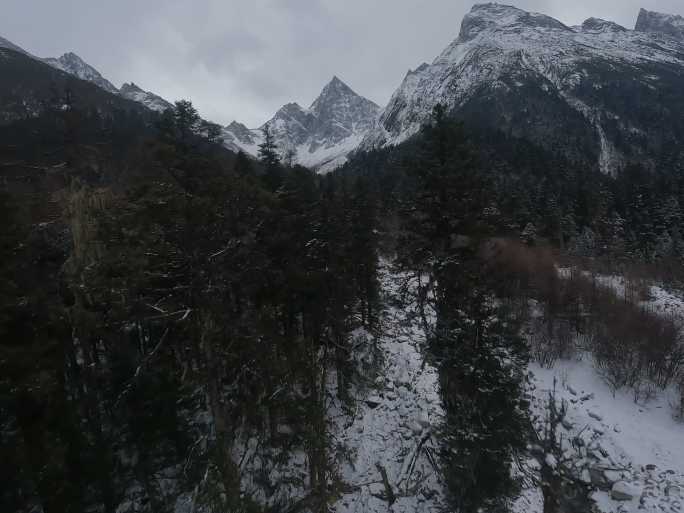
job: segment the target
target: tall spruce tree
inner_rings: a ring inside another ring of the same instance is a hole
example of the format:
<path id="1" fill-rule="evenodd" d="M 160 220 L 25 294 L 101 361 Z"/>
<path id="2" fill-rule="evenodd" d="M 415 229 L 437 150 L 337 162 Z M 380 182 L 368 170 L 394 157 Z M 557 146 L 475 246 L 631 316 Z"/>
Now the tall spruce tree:
<path id="1" fill-rule="evenodd" d="M 426 270 L 434 289 L 423 297 L 433 297 L 436 323 L 429 337 L 429 349 L 439 369 L 442 398 L 447 417 L 442 433 L 442 460 L 451 503 L 456 511 L 468 513 L 484 509 L 501 510 L 516 488 L 510 470 L 513 453 L 524 445 L 524 416 L 522 396 L 522 370 L 527 362 L 524 345 L 510 316 L 495 306 L 495 288 L 483 263 L 477 256 L 481 241 L 493 233 L 489 215 L 498 209 L 491 195 L 492 185 L 480 166 L 461 126 L 448 118 L 442 107 L 436 106 L 431 124 L 425 128 L 423 141 L 416 156 L 408 162 L 408 171 L 416 187 L 415 195 L 404 208 L 408 243 L 403 245 L 405 266 Z"/>
<path id="2" fill-rule="evenodd" d="M 259 148 L 258 155 L 265 168 L 264 175 L 265 182 L 268 188 L 273 191 L 277 190 L 282 184 L 283 179 L 281 165 L 281 160 L 273 131 L 268 123 L 262 128 L 263 142 L 259 144 Z"/>

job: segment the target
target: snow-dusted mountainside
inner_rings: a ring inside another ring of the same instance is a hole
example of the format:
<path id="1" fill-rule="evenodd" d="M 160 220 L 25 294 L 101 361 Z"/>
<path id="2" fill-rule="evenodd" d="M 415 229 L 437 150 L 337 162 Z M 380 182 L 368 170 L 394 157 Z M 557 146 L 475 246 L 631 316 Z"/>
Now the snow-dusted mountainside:
<path id="1" fill-rule="evenodd" d="M 161 112 L 173 106 L 170 102 L 151 92 L 142 89 L 132 82 L 124 84 L 119 90 L 97 70 L 73 52 L 68 52 L 57 58 L 42 58 L 36 57 L 5 38 L 0 37 L 0 48 L 5 48 L 19 52 L 27 56 L 45 63 L 78 78 L 92 83 L 110 93 L 119 95 L 129 100 L 135 101 L 154 111 Z"/>
<path id="2" fill-rule="evenodd" d="M 310 107 L 306 109 L 294 102 L 283 106 L 267 124 L 275 134 L 277 144 L 283 154 L 294 152 L 296 162 L 323 172 L 331 170 L 345 162 L 348 154 L 356 148 L 368 130 L 372 127 L 380 109 L 375 103 L 357 94 L 337 77 L 333 77 Z M 257 155 L 259 144 L 263 141 L 262 127 L 251 130 L 241 123 L 234 122 L 224 128 L 225 143 L 230 149 L 241 150 L 252 155 Z"/>
<path id="3" fill-rule="evenodd" d="M 615 173 L 625 161 L 644 161 L 674 145 L 681 147 L 682 111 L 684 104 L 684 43 L 671 35 L 681 18 L 642 12 L 637 30 L 628 30 L 612 22 L 591 18 L 579 27 L 569 27 L 550 17 L 504 5 L 488 3 L 474 6 L 464 18 L 459 36 L 430 64 L 424 64 L 408 74 L 362 143 L 363 148 L 400 143 L 414 134 L 429 120 L 433 107 L 439 103 L 467 122 L 502 130 L 515 137 L 526 138 L 575 160 L 596 163 L 605 173 Z"/>
<path id="4" fill-rule="evenodd" d="M 42 60 L 47 63 L 56 68 L 66 72 L 81 79 L 94 83 L 103 89 L 114 94 L 118 93 L 117 88 L 100 74 L 97 70 L 84 61 L 79 56 L 72 52 L 68 52 L 57 58 L 46 58 Z"/>
<path id="5" fill-rule="evenodd" d="M 120 89 L 118 89 L 95 69 L 84 61 L 74 53 L 69 52 L 57 59 L 51 58 L 45 58 L 43 61 L 58 69 L 59 69 L 79 78 L 95 84 L 108 92 L 119 95 L 129 100 L 135 101 L 154 111 L 161 112 L 172 107 L 171 103 L 159 96 L 151 92 L 142 89 L 134 83 L 124 83 Z"/>
<path id="6" fill-rule="evenodd" d="M 144 105 L 151 110 L 162 112 L 167 109 L 173 107 L 172 104 L 156 94 L 143 90 L 132 82 L 123 84 L 119 92 L 121 96 L 127 99 L 135 101 Z"/>
<path id="7" fill-rule="evenodd" d="M 635 29 L 638 31 L 665 34 L 669 35 L 681 41 L 684 41 L 684 17 L 676 15 L 671 15 L 648 11 L 641 8 L 637 21 Z"/>

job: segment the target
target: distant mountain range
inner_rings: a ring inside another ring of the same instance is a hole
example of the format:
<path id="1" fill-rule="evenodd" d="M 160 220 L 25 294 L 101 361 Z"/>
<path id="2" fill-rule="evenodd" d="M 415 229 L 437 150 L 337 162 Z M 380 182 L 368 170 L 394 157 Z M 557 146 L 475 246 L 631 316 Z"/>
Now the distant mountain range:
<path id="1" fill-rule="evenodd" d="M 266 123 L 273 132 L 277 143 L 283 153 L 289 152 L 298 163 L 318 170 L 322 172 L 334 169 L 345 162 L 348 154 L 356 148 L 373 124 L 381 108 L 371 101 L 357 94 L 337 77 L 333 77 L 309 108 L 305 109 L 296 103 L 287 104 L 277 111 L 273 118 Z M 262 127 L 251 130 L 241 123 L 233 122 L 224 129 L 225 142 L 229 146 L 253 155 L 257 154 L 258 146 L 263 140 Z"/>
<path id="2" fill-rule="evenodd" d="M 430 118 L 433 107 L 439 102 L 454 116 L 481 127 L 502 131 L 511 136 L 526 139 L 576 161 L 599 167 L 605 173 L 614 174 L 631 162 L 653 164 L 661 157 L 682 151 L 684 139 L 684 17 L 640 10 L 634 31 L 610 21 L 591 18 L 579 26 L 570 27 L 553 18 L 502 4 L 476 4 L 463 20 L 459 36 L 430 64 L 425 63 L 409 72 L 384 109 L 356 93 L 335 76 L 307 110 L 296 103 L 285 104 L 266 124 L 271 128 L 282 153 L 291 155 L 297 163 L 325 172 L 342 165 L 351 152 L 398 144 L 415 135 Z M 22 53 L 122 97 L 139 103 L 152 110 L 162 111 L 172 106 L 168 101 L 131 83 L 118 88 L 74 53 L 41 60 L 1 37 L 0 46 Z M 236 121 L 223 128 L 225 146 L 257 156 L 263 126 L 253 130 Z"/>
<path id="3" fill-rule="evenodd" d="M 141 103 L 152 110 L 161 111 L 172 106 L 171 103 L 152 93 L 144 91 L 134 84 L 123 84 L 122 89 L 117 88 L 98 71 L 73 52 L 68 52 L 57 58 L 38 58 L 17 45 L 0 36 L 0 48 L 6 48 L 23 54 L 83 80 L 90 82 L 110 93 L 120 95 L 125 98 Z"/>

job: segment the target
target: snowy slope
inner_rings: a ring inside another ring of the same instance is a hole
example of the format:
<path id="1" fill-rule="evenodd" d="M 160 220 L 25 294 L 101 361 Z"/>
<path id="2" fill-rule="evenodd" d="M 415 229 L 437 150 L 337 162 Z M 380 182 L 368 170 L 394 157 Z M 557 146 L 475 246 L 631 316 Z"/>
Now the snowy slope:
<path id="1" fill-rule="evenodd" d="M 348 154 L 358 146 L 365 134 L 373 125 L 380 108 L 375 104 L 357 94 L 337 77 L 333 77 L 310 107 L 306 109 L 295 103 L 285 105 L 266 123 L 274 133 L 277 145 L 283 155 L 289 152 L 294 154 L 296 163 L 324 172 L 332 170 L 345 162 Z M 224 128 L 224 137 L 226 146 L 234 150 L 241 150 L 256 157 L 258 151 L 258 145 L 263 141 L 262 128 L 250 130 L 240 123 L 234 122 Z"/>
<path id="2" fill-rule="evenodd" d="M 443 511 L 445 499 L 439 466 L 439 452 L 436 438 L 444 419 L 437 372 L 424 356 L 425 335 L 413 305 L 403 302 L 401 286 L 407 278 L 395 272 L 390 263 L 382 261 L 380 275 L 384 308 L 375 334 L 360 327 L 349 335 L 353 347 L 354 378 L 346 381 L 350 401 L 340 398 L 337 375 L 333 365 L 326 373 L 326 412 L 328 459 L 331 470 L 330 484 L 337 492 L 327 509 L 332 513 L 413 513 L 417 512 L 436 513 Z M 306 448 L 296 443 L 290 444 L 287 450 L 271 446 L 259 432 L 239 429 L 235 434 L 233 457 L 239 464 L 242 495 L 273 511 L 313 511 L 304 506 L 311 490 Z M 276 431 L 284 437 L 294 437 L 291 425 L 280 423 Z"/>
<path id="3" fill-rule="evenodd" d="M 344 492 L 332 509 L 338 513 L 370 513 L 392 511 L 396 513 L 439 512 L 444 506 L 444 494 L 439 467 L 437 442 L 434 436 L 443 421 L 444 413 L 441 404 L 437 371 L 433 366 L 426 362 L 422 350 L 425 340 L 425 335 L 417 316 L 411 314 L 411 305 L 403 305 L 400 300 L 399 283 L 403 277 L 393 273 L 389 264 L 385 263 L 381 271 L 385 302 L 388 306 L 383 315 L 381 334 L 376 338 L 361 330 L 354 335 L 361 340 L 370 338 L 379 350 L 382 363 L 374 383 L 366 390 L 357 390 L 357 409 L 350 417 L 334 401 L 330 408 L 334 445 L 351 451 L 351 458 L 339 457 L 339 472 L 345 484 Z M 397 500 L 389 505 L 382 471 L 386 473 L 388 483 Z"/>
<path id="4" fill-rule="evenodd" d="M 616 513 L 623 511 L 633 511 L 679 513 L 682 509 L 684 493 L 684 425 L 672 417 L 672 402 L 676 399 L 674 390 L 663 391 L 650 401 L 636 403 L 630 391 L 619 391 L 615 394 L 598 376 L 589 356 L 575 360 L 558 362 L 551 370 L 533 364 L 533 395 L 532 410 L 543 418 L 549 394 L 555 390 L 557 403 L 565 402 L 568 407 L 567 421 L 563 425 L 566 453 L 576 467 L 578 475 L 582 476 L 597 489 L 592 496 L 602 513 Z M 616 501 L 611 498 L 611 492 L 616 483 L 625 483 L 634 490 L 634 498 L 628 501 Z"/>
<path id="5" fill-rule="evenodd" d="M 107 80 L 94 68 L 81 59 L 79 56 L 72 52 L 63 54 L 60 58 L 46 58 L 42 60 L 52 66 L 63 71 L 94 84 L 111 93 L 118 94 L 117 88 Z"/>
<path id="6" fill-rule="evenodd" d="M 494 123 L 520 115 L 529 119 L 529 100 L 548 97 L 548 104 L 556 110 L 540 114 L 551 116 L 537 133 L 530 130 L 522 135 L 542 139 L 550 126 L 562 124 L 557 100 L 585 120 L 594 140 L 602 170 L 612 174 L 620 163 L 621 155 L 606 133 L 606 127 L 624 113 L 611 113 L 590 93 L 604 86 L 604 76 L 617 71 L 625 72 L 647 87 L 658 83 L 660 77 L 655 70 L 661 67 L 678 76 L 684 75 L 684 44 L 673 38 L 645 32 L 628 30 L 614 23 L 592 18 L 579 27 L 568 27 L 550 17 L 499 4 L 478 4 L 464 17 L 459 37 L 452 43 L 430 64 L 424 64 L 408 74 L 379 117 L 376 125 L 364 139 L 362 147 L 367 148 L 400 143 L 416 133 L 429 119 L 434 105 L 440 103 L 452 111 L 464 110 L 470 102 L 479 99 L 513 98 L 518 87 L 521 100 L 503 107 L 504 113 Z M 487 117 L 487 102 L 476 105 L 479 117 Z M 625 131 L 639 132 L 643 127 L 629 125 L 621 128 Z M 510 129 L 525 130 L 518 123 Z"/>
<path id="7" fill-rule="evenodd" d="M 563 439 L 564 456 L 578 476 L 594 490 L 591 497 L 601 513 L 622 513 L 632 511 L 678 513 L 684 510 L 684 423 L 675 416 L 681 395 L 674 385 L 662 391 L 656 387 L 648 387 L 648 393 L 635 398 L 634 390 L 614 390 L 601 377 L 590 354 L 581 351 L 571 360 L 560 360 L 550 368 L 531 363 L 531 407 L 533 415 L 538 419 L 537 428 L 541 432 L 547 413 L 546 407 L 550 394 L 555 394 L 556 403 L 567 407 L 566 419 L 559 428 Z M 625 294 L 626 284 L 623 278 L 616 276 L 596 276 L 597 282 L 613 289 L 619 298 L 638 302 L 640 306 L 664 317 L 674 319 L 684 329 L 684 295 L 677 291 L 667 291 L 652 283 L 648 289 L 651 297 L 645 299 L 633 298 Z M 515 511 L 542 512 L 541 496 L 532 488 L 519 500 Z M 568 270 L 561 268 L 560 277 L 569 276 Z"/>

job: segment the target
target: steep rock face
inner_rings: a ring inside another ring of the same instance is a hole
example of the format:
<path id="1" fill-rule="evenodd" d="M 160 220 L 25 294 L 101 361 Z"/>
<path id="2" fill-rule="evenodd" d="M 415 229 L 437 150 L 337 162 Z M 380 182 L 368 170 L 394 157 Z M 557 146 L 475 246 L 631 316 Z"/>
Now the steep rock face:
<path id="1" fill-rule="evenodd" d="M 267 123 L 275 134 L 277 139 L 286 149 L 298 147 L 306 143 L 315 121 L 315 117 L 313 113 L 303 108 L 298 103 L 288 103 L 277 111 L 276 115 Z"/>
<path id="2" fill-rule="evenodd" d="M 172 107 L 171 103 L 170 103 L 159 96 L 147 91 L 143 90 L 132 82 L 123 84 L 119 92 L 120 95 L 125 98 L 140 103 L 153 111 L 162 112 L 167 109 Z"/>
<path id="3" fill-rule="evenodd" d="M 605 173 L 614 174 L 629 161 L 648 161 L 664 149 L 684 143 L 684 122 L 681 115 L 684 104 L 684 45 L 674 39 L 626 29 L 612 22 L 591 18 L 579 27 L 569 27 L 547 16 L 499 4 L 475 5 L 463 21 L 460 35 L 431 63 L 410 71 L 360 146 L 366 148 L 400 143 L 415 134 L 430 118 L 433 107 L 440 103 L 456 116 L 472 124 L 498 129 L 517 137 L 526 138 L 572 159 L 599 166 Z"/>
<path id="4" fill-rule="evenodd" d="M 255 145 L 254 135 L 251 130 L 241 123 L 234 121 L 232 123 L 225 127 L 226 131 L 230 132 L 239 142 L 245 145 Z"/>
<path id="5" fill-rule="evenodd" d="M 353 91 L 337 77 L 333 77 L 332 81 L 324 88 L 320 95 L 311 105 L 310 110 L 314 115 L 315 120 L 312 128 L 313 136 L 312 143 L 313 147 L 339 143 L 347 138 L 366 131 L 370 128 L 379 111 L 379 107 L 371 101 L 358 95 Z"/>
<path id="6" fill-rule="evenodd" d="M 258 155 L 258 146 L 263 140 L 262 130 L 266 124 L 273 132 L 280 151 L 284 154 L 289 152 L 296 154 L 295 160 L 300 164 L 313 168 L 321 172 L 329 171 L 345 162 L 348 154 L 357 147 L 365 134 L 373 125 L 380 108 L 373 102 L 357 94 L 337 77 L 333 78 L 307 110 L 296 103 L 290 103 L 279 109 L 272 119 L 258 129 L 250 130 L 240 123 L 234 122 L 224 128 L 225 145 L 232 149 L 244 151 L 252 155 Z"/>
<path id="7" fill-rule="evenodd" d="M 73 52 L 63 54 L 60 58 L 46 58 L 42 60 L 47 63 L 56 68 L 66 72 L 79 78 L 93 83 L 98 86 L 107 91 L 114 94 L 118 93 L 118 89 L 101 75 L 97 70 L 88 64 Z"/>
<path id="8" fill-rule="evenodd" d="M 684 17 L 676 15 L 672 15 L 654 12 L 641 9 L 636 23 L 635 30 L 641 32 L 661 34 L 666 34 L 680 41 L 684 41 Z"/>

